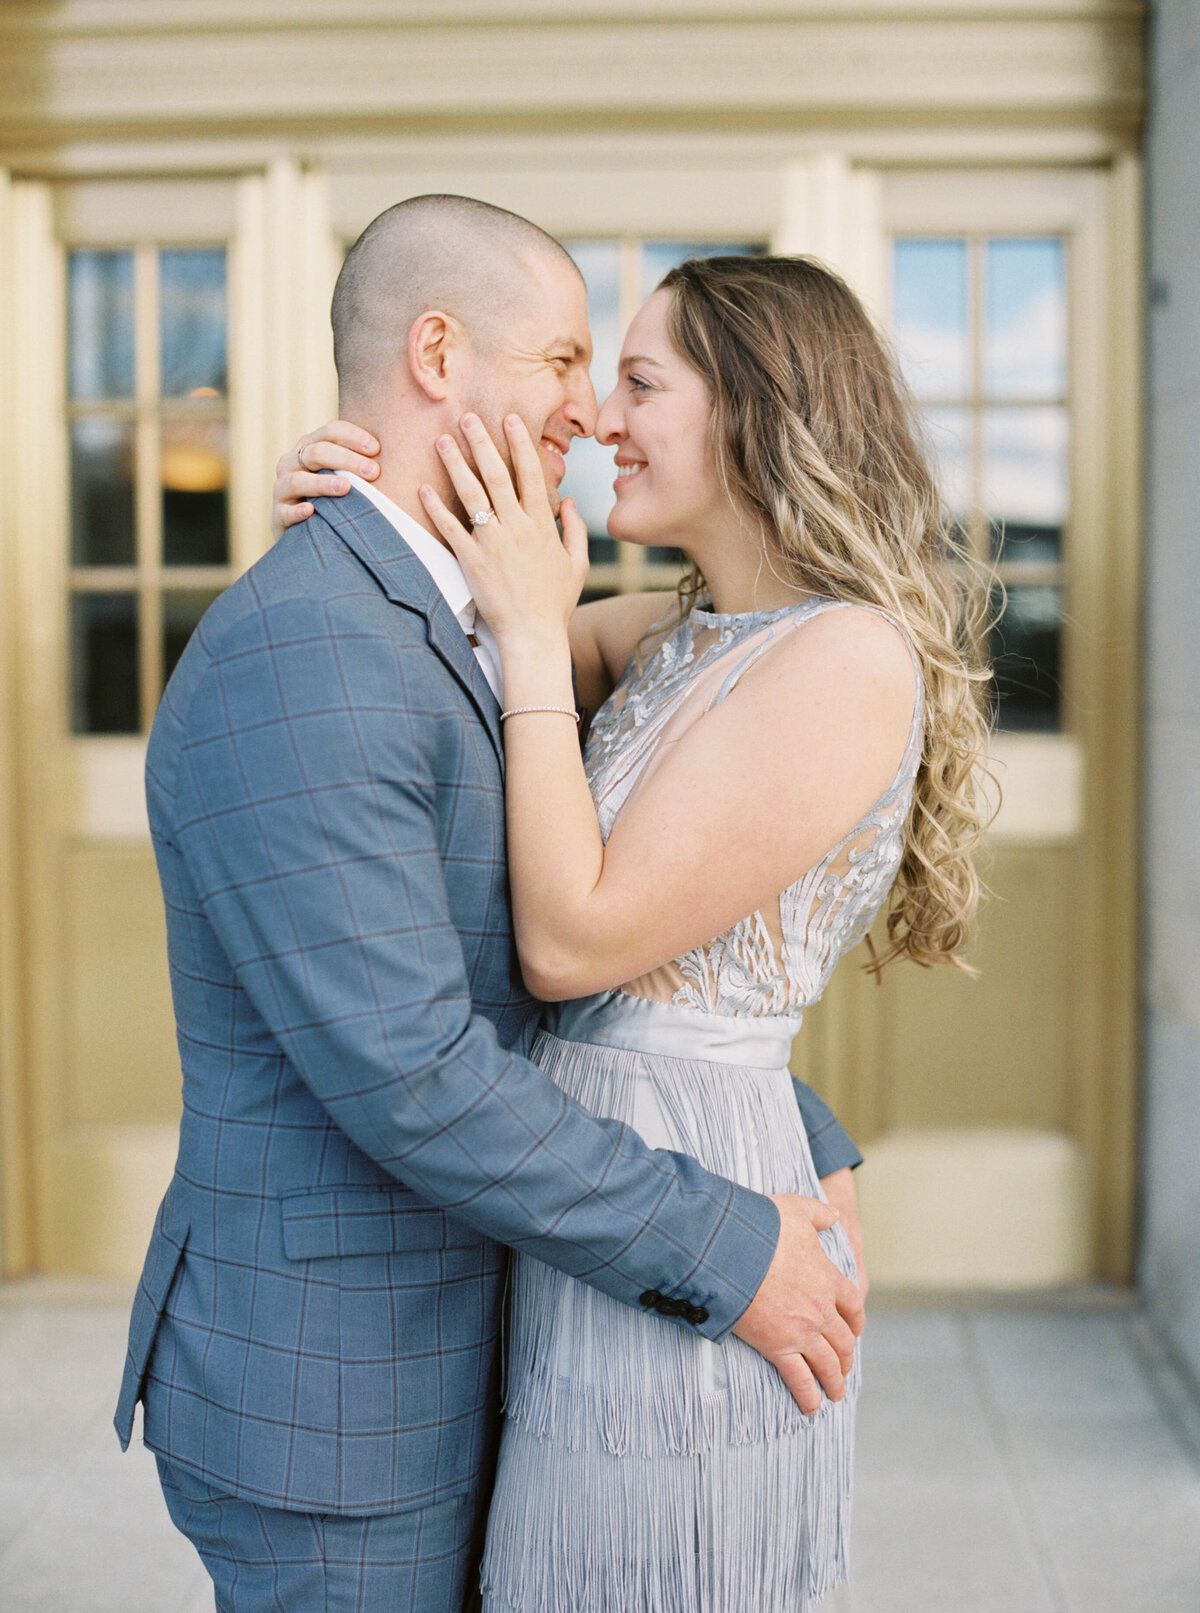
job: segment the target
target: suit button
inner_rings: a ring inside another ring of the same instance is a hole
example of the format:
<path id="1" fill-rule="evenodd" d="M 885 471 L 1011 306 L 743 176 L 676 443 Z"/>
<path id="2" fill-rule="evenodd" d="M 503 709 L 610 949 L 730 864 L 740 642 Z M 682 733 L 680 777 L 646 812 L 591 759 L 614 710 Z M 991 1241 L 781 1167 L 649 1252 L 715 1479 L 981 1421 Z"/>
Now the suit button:
<path id="1" fill-rule="evenodd" d="M 639 1303 L 643 1308 L 656 1308 L 663 1297 L 657 1290 L 649 1289 L 640 1294 Z"/>
<path id="2" fill-rule="evenodd" d="M 686 1314 L 686 1319 L 692 1326 L 699 1326 L 708 1320 L 709 1313 L 705 1307 L 701 1306 L 691 1305 Z"/>
<path id="3" fill-rule="evenodd" d="M 660 1296 L 655 1307 L 659 1314 L 669 1317 L 681 1317 L 685 1315 L 687 1302 L 683 1300 Z"/>

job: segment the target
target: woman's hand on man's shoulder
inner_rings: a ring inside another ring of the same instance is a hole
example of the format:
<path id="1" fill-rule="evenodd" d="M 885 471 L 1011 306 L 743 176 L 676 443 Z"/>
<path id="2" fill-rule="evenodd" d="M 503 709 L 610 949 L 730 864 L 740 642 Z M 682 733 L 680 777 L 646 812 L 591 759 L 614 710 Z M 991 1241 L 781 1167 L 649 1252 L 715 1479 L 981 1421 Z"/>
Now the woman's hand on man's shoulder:
<path id="1" fill-rule="evenodd" d="M 314 512 L 312 500 L 319 496 L 342 496 L 350 490 L 350 483 L 340 476 L 322 476 L 321 471 L 349 472 L 373 482 L 381 471 L 376 457 L 381 445 L 370 433 L 347 421 L 333 421 L 307 434 L 279 458 L 276 468 L 271 523 L 273 536 L 277 538 L 289 527 L 308 519 Z"/>

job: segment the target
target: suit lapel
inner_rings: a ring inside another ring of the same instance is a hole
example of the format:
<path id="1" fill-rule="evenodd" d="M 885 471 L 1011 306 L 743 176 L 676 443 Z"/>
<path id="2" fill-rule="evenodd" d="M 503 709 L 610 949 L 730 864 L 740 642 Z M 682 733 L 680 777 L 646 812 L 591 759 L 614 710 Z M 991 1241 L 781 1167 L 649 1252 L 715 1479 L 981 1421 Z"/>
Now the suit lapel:
<path id="1" fill-rule="evenodd" d="M 394 603 L 424 617 L 429 645 L 454 675 L 471 700 L 487 730 L 503 767 L 503 748 L 499 718 L 499 704 L 467 638 L 433 578 L 400 533 L 375 505 L 355 488 L 342 497 L 314 500 L 318 513 L 327 522 L 377 580 L 386 596 Z"/>

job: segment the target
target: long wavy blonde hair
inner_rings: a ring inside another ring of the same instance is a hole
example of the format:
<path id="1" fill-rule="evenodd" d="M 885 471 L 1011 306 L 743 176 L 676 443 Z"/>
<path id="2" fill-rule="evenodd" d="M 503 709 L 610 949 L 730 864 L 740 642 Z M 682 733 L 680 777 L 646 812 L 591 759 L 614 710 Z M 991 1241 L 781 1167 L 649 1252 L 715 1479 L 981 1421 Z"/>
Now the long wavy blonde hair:
<path id="1" fill-rule="evenodd" d="M 808 257 L 724 257 L 690 260 L 669 272 L 661 286 L 673 293 L 668 325 L 674 346 L 708 384 L 712 398 L 711 437 L 716 469 L 727 492 L 768 536 L 768 563 L 790 581 L 824 595 L 879 607 L 903 629 L 917 658 L 925 686 L 925 734 L 904 850 L 887 915 L 887 945 L 867 966 L 878 971 L 896 957 L 966 967 L 961 954 L 981 892 L 973 855 L 987 820 L 980 786 L 987 750 L 990 674 L 983 658 L 990 595 L 986 577 L 957 540 L 945 516 L 914 405 L 894 358 L 855 295 L 835 273 Z M 705 586 L 693 567 L 679 589 L 685 613 Z"/>

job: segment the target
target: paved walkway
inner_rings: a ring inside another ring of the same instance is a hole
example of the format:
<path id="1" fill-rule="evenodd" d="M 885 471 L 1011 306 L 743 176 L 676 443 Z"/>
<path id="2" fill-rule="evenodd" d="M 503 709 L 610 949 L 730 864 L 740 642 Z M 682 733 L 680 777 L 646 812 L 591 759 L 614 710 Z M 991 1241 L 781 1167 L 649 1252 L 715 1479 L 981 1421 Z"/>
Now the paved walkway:
<path id="1" fill-rule="evenodd" d="M 867 1389 L 861 1411 L 853 1583 L 823 1604 L 821 1613 L 1200 1613 L 1200 1411 L 1159 1351 L 1136 1308 L 1114 1295 L 1090 1293 L 1036 1302 L 922 1303 L 873 1299 L 866 1348 Z M 126 1329 L 124 1296 L 102 1285 L 38 1282 L 0 1287 L 0 1609 L 7 1613 L 207 1613 L 214 1605 L 198 1560 L 166 1518 L 150 1456 L 138 1446 L 122 1459 L 109 1422 Z"/>

